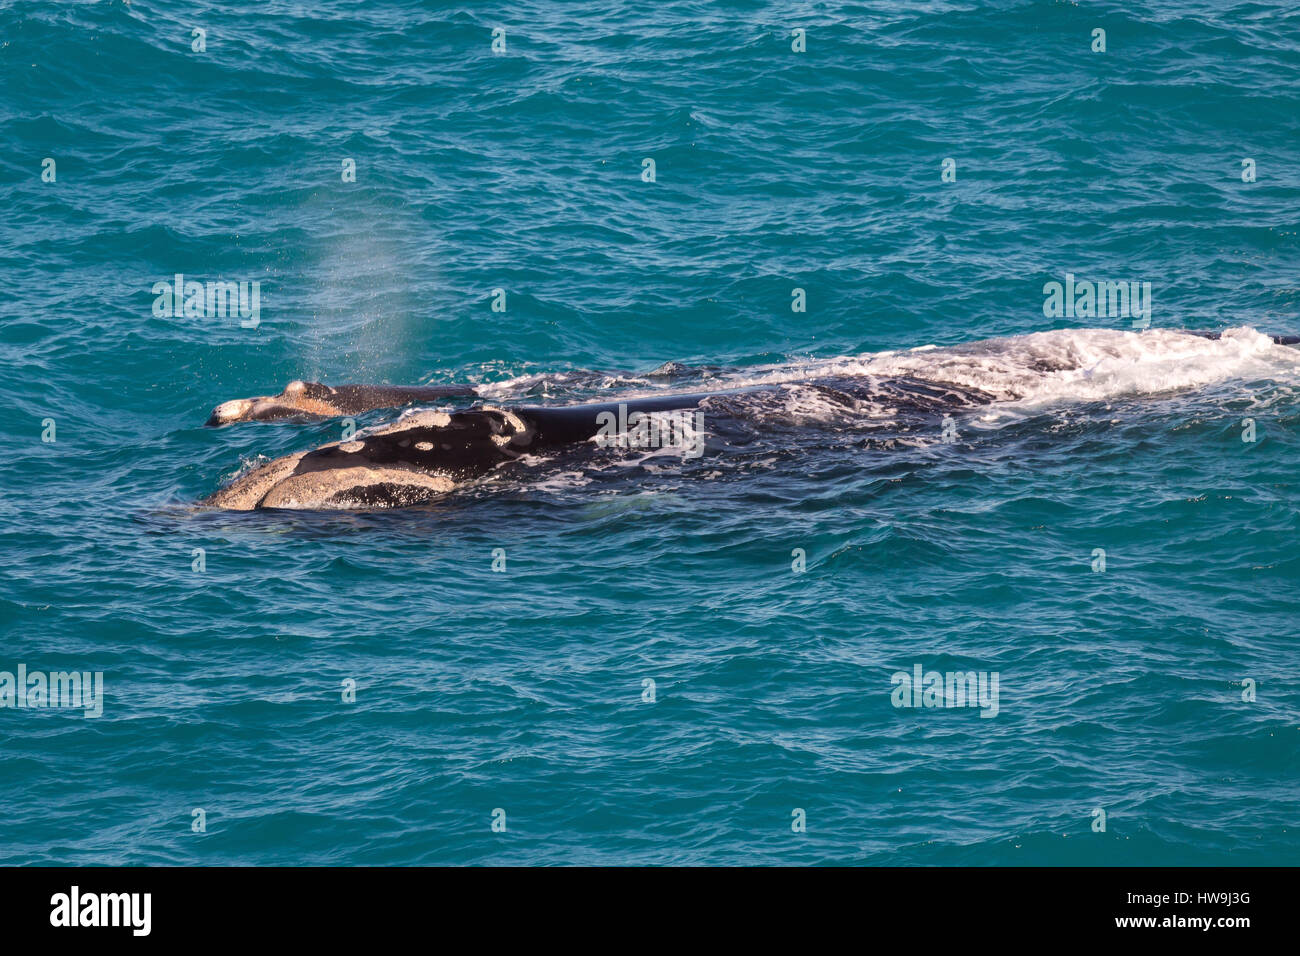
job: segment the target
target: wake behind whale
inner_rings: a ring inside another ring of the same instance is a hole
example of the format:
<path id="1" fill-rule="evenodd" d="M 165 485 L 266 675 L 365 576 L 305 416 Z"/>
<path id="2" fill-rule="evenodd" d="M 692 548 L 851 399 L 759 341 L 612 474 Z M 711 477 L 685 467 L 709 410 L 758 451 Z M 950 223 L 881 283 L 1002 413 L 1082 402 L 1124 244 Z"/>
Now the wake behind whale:
<path id="1" fill-rule="evenodd" d="M 608 456 L 671 454 L 697 459 L 708 450 L 724 456 L 762 436 L 787 432 L 794 447 L 818 442 L 835 433 L 938 438 L 965 414 L 1186 392 L 1232 381 L 1300 381 L 1300 352 L 1284 346 L 1298 342 L 1240 327 L 1220 334 L 1149 330 L 1140 333 L 1100 329 L 1060 330 L 963 344 L 743 369 L 674 369 L 668 374 L 624 378 L 617 396 L 601 390 L 571 404 L 531 404 L 517 400 L 538 381 L 524 380 L 474 387 L 329 386 L 295 381 L 278 396 L 224 402 L 213 413 L 208 425 L 290 418 L 309 420 L 382 409 L 405 409 L 396 420 L 358 433 L 353 439 L 287 455 L 249 469 L 203 501 L 203 505 L 233 510 L 265 509 L 358 510 L 403 507 L 427 503 L 488 477 L 524 476 L 541 459 L 580 467 Z M 482 400 L 463 411 L 421 407 L 456 396 Z M 567 383 L 581 389 L 582 375 Z"/>

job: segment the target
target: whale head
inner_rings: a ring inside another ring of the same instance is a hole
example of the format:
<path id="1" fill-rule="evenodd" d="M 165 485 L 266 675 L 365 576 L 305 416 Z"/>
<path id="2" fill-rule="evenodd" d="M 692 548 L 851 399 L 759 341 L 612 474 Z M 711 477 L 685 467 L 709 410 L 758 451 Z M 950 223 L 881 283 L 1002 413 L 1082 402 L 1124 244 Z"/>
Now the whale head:
<path id="1" fill-rule="evenodd" d="M 246 421 L 270 421 L 292 418 L 305 419 L 333 417 L 342 414 L 342 410 L 332 399 L 335 390 L 318 383 L 296 380 L 289 383 L 281 394 L 274 396 L 260 396 L 223 402 L 216 407 L 205 424 L 210 427 L 218 427 Z"/>
<path id="2" fill-rule="evenodd" d="M 409 413 L 396 422 L 357 435 L 353 440 L 332 443 L 278 458 L 241 475 L 203 501 L 204 506 L 243 511 L 266 508 L 312 510 L 372 510 L 426 504 L 454 490 L 459 484 L 479 478 L 527 453 L 537 433 L 535 428 L 512 410 L 483 406 L 454 413 L 425 409 Z"/>
<path id="3" fill-rule="evenodd" d="M 224 402 L 214 408 L 209 418 L 205 423 L 205 427 L 218 427 L 245 420 L 250 416 L 255 404 L 255 399 L 237 399 Z"/>

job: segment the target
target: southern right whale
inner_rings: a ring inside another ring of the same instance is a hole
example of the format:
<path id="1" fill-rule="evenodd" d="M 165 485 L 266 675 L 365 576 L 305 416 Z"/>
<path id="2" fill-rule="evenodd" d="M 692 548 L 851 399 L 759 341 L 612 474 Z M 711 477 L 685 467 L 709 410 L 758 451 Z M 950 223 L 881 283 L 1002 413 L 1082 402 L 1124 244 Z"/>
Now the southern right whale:
<path id="1" fill-rule="evenodd" d="M 985 388 L 954 373 L 984 363 L 1006 364 L 1004 340 L 989 340 L 951 349 L 892 353 L 894 363 L 849 372 L 833 364 L 795 382 L 776 380 L 745 385 L 563 405 L 480 404 L 461 410 L 417 409 L 392 423 L 358 433 L 354 439 L 283 456 L 247 471 L 200 503 L 229 510 L 276 508 L 349 510 L 400 507 L 424 503 L 528 456 L 590 449 L 610 422 L 654 421 L 656 417 L 709 409 L 710 422 L 739 415 L 784 389 L 796 387 L 827 403 L 849 408 L 865 405 L 920 422 L 1016 396 L 1020 381 L 1062 372 L 1077 377 L 1092 375 L 1087 363 L 1115 351 L 1137 333 L 1097 331 L 1111 338 L 1091 352 L 1070 347 L 1022 355 L 1009 375 L 1010 389 Z M 387 386 L 344 386 L 334 389 L 315 383 L 292 383 L 281 396 L 222 404 L 213 415 L 217 422 L 286 417 L 317 418 L 483 393 L 483 388 L 459 387 L 407 388 Z M 1270 336 L 1275 345 L 1300 345 L 1300 336 Z M 1203 339 L 1219 339 L 1220 332 L 1196 332 Z"/>

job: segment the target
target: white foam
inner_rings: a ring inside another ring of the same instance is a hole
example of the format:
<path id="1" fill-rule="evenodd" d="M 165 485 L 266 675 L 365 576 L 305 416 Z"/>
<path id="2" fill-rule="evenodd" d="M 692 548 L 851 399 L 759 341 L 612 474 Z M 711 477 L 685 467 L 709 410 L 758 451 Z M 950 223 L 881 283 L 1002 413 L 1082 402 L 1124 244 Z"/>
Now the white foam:
<path id="1" fill-rule="evenodd" d="M 1226 330 L 1218 340 L 1179 331 L 1154 329 L 1135 331 L 1090 328 L 1066 329 L 974 342 L 952 347 L 922 346 L 914 349 L 760 366 L 710 380 L 710 390 L 807 383 L 836 378 L 909 378 L 984 392 L 996 401 L 1030 406 L 1047 402 L 1103 401 L 1129 395 L 1168 393 L 1195 389 L 1234 380 L 1300 383 L 1300 349 L 1274 344 L 1270 337 L 1246 326 Z M 843 414 L 842 406 L 802 390 L 791 390 L 789 411 L 809 418 Z M 650 390 L 627 396 L 662 395 L 664 390 Z"/>
<path id="2" fill-rule="evenodd" d="M 1031 411 L 1044 403 L 1105 401 L 1130 396 L 1188 391 L 1233 381 L 1269 381 L 1287 385 L 1300 384 L 1300 349 L 1273 344 L 1271 338 L 1245 326 L 1226 330 L 1218 340 L 1174 330 L 1156 329 L 1137 331 L 1097 328 L 1063 329 L 946 346 L 923 345 L 910 349 L 792 361 L 742 369 L 710 377 L 708 382 L 656 386 L 634 378 L 609 378 L 602 389 L 617 388 L 624 399 L 784 385 L 770 410 L 796 422 L 832 422 L 847 418 L 870 419 L 895 413 L 887 395 L 879 402 L 858 398 L 850 409 L 822 393 L 797 386 L 841 378 L 911 379 L 986 393 L 995 404 L 987 419 Z M 480 394 L 501 401 L 539 387 L 543 398 L 552 391 L 548 386 L 569 377 L 530 374 L 479 387 Z M 608 398 L 599 388 L 584 400 Z"/>
<path id="3" fill-rule="evenodd" d="M 1107 400 L 1129 395 L 1169 393 L 1200 388 L 1233 380 L 1295 380 L 1300 374 L 1300 350 L 1274 344 L 1271 338 L 1247 327 L 1230 329 L 1216 340 L 1170 330 L 1125 331 L 1101 329 L 1075 329 L 1038 333 L 917 355 L 901 355 L 869 363 L 875 375 L 911 375 L 925 380 L 979 389 L 1000 400 L 1026 405 L 1060 401 L 1074 402 Z"/>

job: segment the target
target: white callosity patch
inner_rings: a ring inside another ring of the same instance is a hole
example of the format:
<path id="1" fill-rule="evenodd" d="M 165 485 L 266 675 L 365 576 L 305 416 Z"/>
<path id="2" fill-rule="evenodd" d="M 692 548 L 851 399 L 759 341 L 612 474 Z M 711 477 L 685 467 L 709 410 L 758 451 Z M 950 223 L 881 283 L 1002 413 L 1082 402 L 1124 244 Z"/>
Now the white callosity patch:
<path id="1" fill-rule="evenodd" d="M 276 484 L 289 476 L 306 452 L 299 452 L 264 463 L 244 472 L 207 499 L 206 505 L 230 510 L 253 510 Z"/>
<path id="2" fill-rule="evenodd" d="M 285 478 L 272 487 L 260 502 L 260 507 L 273 508 L 321 510 L 336 509 L 349 510 L 364 506 L 382 506 L 379 502 L 367 500 L 366 490 L 385 485 L 385 498 L 398 506 L 415 503 L 452 490 L 456 484 L 449 478 L 405 467 L 356 467 L 317 471 Z"/>
<path id="3" fill-rule="evenodd" d="M 372 427 L 358 429 L 355 435 L 356 439 L 381 436 L 416 428 L 443 428 L 451 423 L 451 415 L 444 411 L 428 408 L 414 408 L 403 412 L 396 421 L 378 424 Z"/>
<path id="4" fill-rule="evenodd" d="M 396 422 L 374 429 L 370 433 L 376 435 L 382 435 L 411 428 L 440 428 L 447 427 L 451 421 L 451 416 L 445 411 L 430 409 L 413 409 L 402 414 Z"/>
<path id="5" fill-rule="evenodd" d="M 254 406 L 254 400 L 248 399 L 237 399 L 224 402 L 214 409 L 212 416 L 216 423 L 221 424 L 233 423 L 241 420 L 250 413 Z"/>

